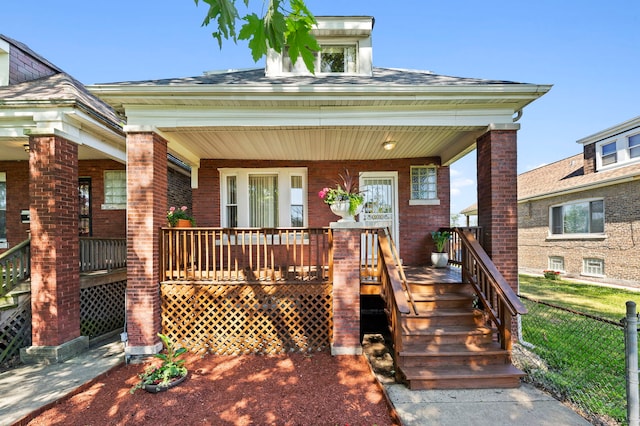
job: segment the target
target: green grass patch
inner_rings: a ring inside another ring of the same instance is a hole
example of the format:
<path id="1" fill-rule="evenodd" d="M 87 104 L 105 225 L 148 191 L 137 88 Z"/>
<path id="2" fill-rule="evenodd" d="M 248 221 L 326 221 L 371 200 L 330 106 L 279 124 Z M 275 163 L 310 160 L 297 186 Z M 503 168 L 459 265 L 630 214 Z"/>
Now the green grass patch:
<path id="1" fill-rule="evenodd" d="M 564 279 L 560 280 L 551 280 L 536 276 L 520 275 L 520 294 L 542 301 L 615 321 L 619 321 L 626 316 L 626 301 L 634 301 L 640 310 L 640 292 L 569 281 Z"/>

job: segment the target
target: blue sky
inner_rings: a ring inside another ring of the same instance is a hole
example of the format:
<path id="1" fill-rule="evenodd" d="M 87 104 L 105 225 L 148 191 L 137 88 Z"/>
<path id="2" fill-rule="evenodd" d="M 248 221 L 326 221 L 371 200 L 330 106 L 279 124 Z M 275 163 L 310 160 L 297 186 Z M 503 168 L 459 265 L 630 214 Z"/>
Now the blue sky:
<path id="1" fill-rule="evenodd" d="M 640 2 L 636 0 L 539 0 L 526 2 L 495 0 L 461 0 L 454 2 L 423 0 L 389 2 L 378 0 L 306 0 L 315 15 L 373 15 L 376 21 L 373 33 L 374 66 L 430 70 L 439 74 L 555 85 L 549 93 L 525 109 L 518 135 L 518 173 L 582 152 L 576 140 L 640 115 Z M 200 27 L 206 9 L 202 4 L 197 8 L 192 0 L 113 0 L 106 2 L 64 0 L 57 2 L 36 0 L 28 2 L 4 1 L 1 8 L 0 32 L 24 43 L 85 84 L 200 75 L 203 71 L 255 67 L 246 45 L 227 42 L 220 51 L 208 28 Z M 452 214 L 475 202 L 475 154 L 471 154 L 452 166 Z M 251 0 L 252 4 L 261 5 L 260 0 Z"/>

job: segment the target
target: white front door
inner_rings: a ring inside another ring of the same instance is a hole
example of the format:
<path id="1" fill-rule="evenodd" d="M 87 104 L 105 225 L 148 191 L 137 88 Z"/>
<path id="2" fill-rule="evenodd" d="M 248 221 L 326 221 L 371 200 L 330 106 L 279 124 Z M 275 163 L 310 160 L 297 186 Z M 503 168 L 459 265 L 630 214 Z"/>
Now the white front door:
<path id="1" fill-rule="evenodd" d="M 359 217 L 360 222 L 364 223 L 366 227 L 388 227 L 391 231 L 391 235 L 400 253 L 398 233 L 398 219 L 397 214 L 398 210 L 397 189 L 397 172 L 364 172 L 360 174 L 359 186 L 364 195 L 364 206 Z"/>

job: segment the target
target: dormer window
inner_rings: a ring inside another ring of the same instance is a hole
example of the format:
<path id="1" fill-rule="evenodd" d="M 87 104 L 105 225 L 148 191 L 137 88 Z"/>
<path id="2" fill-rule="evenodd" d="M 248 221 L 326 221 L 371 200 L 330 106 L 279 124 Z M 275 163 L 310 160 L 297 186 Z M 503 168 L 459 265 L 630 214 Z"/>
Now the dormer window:
<path id="1" fill-rule="evenodd" d="M 602 165 L 606 166 L 617 163 L 617 154 L 616 141 L 603 145 L 602 146 Z"/>
<path id="2" fill-rule="evenodd" d="M 315 69 L 321 73 L 357 73 L 357 45 L 326 45 L 321 47 L 321 51 L 316 54 Z M 285 49 L 286 54 L 283 59 L 283 72 L 299 73 L 305 71 L 303 60 L 298 60 L 294 66 L 292 62 L 287 49 Z"/>
<path id="3" fill-rule="evenodd" d="M 628 139 L 629 153 L 629 157 L 632 158 L 640 158 L 640 134 L 635 134 L 637 135 L 630 136 Z"/>
<path id="4" fill-rule="evenodd" d="M 328 74 L 337 73 L 363 75 L 370 76 L 372 72 L 372 57 L 371 34 L 373 27 L 373 17 L 316 17 L 318 22 L 317 28 L 312 31 L 322 49 L 315 54 L 315 74 Z M 280 55 L 273 50 L 268 51 L 266 67 L 266 75 L 274 77 L 293 74 L 300 75 L 310 75 L 301 57 L 293 64 L 286 47 Z"/>

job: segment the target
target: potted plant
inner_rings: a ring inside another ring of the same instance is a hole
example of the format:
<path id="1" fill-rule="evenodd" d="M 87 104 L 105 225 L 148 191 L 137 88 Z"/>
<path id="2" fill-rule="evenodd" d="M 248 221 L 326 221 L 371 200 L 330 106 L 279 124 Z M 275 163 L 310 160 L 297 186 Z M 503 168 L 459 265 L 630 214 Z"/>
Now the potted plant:
<path id="1" fill-rule="evenodd" d="M 338 175 L 341 179 L 341 183 L 336 183 L 336 188 L 331 188 L 325 187 L 318 193 L 319 197 L 327 204 L 329 205 L 333 213 L 342 217 L 338 222 L 355 222 L 354 216 L 360 213 L 364 200 L 364 195 L 359 191 L 357 183 L 346 168 L 344 175 Z"/>
<path id="2" fill-rule="evenodd" d="M 434 267 L 439 268 L 446 267 L 448 263 L 448 253 L 446 250 L 446 245 L 451 238 L 451 233 L 447 231 L 432 231 L 431 234 L 434 244 L 434 250 L 431 254 L 431 261 Z"/>
<path id="3" fill-rule="evenodd" d="M 188 227 L 195 226 L 195 221 L 193 217 L 186 213 L 187 207 L 183 206 L 179 209 L 173 206 L 172 206 L 167 213 L 167 221 L 171 227 Z"/>
<path id="4" fill-rule="evenodd" d="M 162 340 L 166 353 L 155 354 L 154 357 L 162 361 L 160 365 L 152 366 L 147 367 L 143 373 L 139 374 L 140 381 L 131 388 L 130 393 L 134 393 L 138 389 L 142 388 L 151 393 L 155 393 L 165 391 L 170 388 L 176 386 L 186 379 L 188 372 L 187 368 L 184 366 L 185 360 L 178 358 L 186 353 L 187 349 L 183 347 L 176 349 L 173 344 L 167 336 L 159 333 L 158 336 Z"/>
<path id="5" fill-rule="evenodd" d="M 551 270 L 544 270 L 543 273 L 545 278 L 551 280 L 560 280 L 560 273 L 559 271 Z"/>

